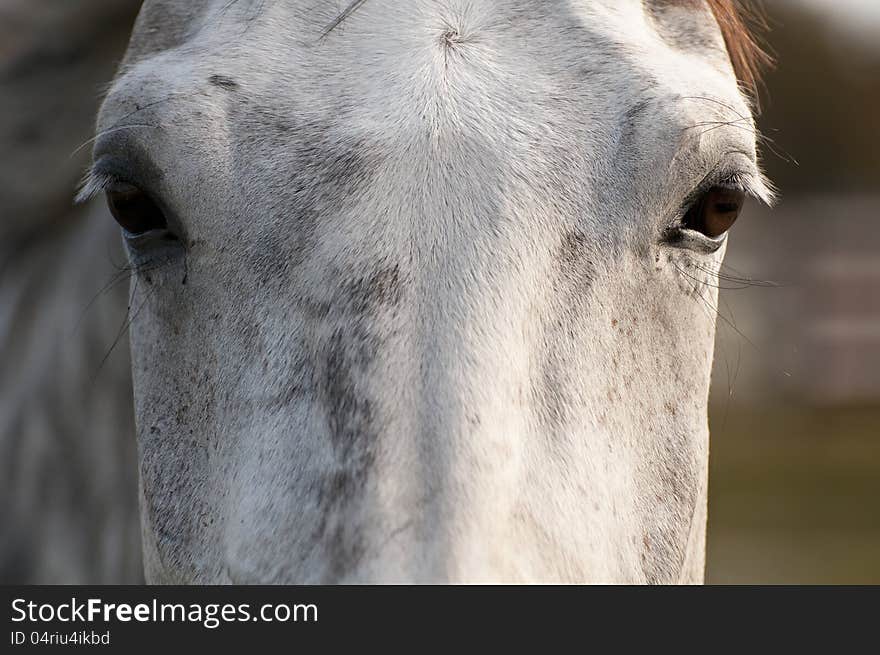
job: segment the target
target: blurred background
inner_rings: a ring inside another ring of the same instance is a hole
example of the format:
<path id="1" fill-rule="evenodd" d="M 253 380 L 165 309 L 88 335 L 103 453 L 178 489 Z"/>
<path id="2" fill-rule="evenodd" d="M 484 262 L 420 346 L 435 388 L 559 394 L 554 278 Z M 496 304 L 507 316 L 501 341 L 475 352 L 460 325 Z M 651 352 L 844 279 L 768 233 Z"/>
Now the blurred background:
<path id="1" fill-rule="evenodd" d="M 775 0 L 764 4 L 771 28 L 765 39 L 778 64 L 767 77 L 760 120 L 766 169 L 781 191 L 781 204 L 770 212 L 754 205 L 733 232 L 721 287 L 717 350 L 710 415 L 712 442 L 707 580 L 713 583 L 880 583 L 880 157 L 880 3 L 875 0 Z M 140 582 L 139 537 L 125 314 L 127 279 L 116 229 L 99 203 L 74 209 L 70 198 L 88 159 L 93 120 L 103 88 L 112 76 L 140 2 L 131 0 L 0 0 L 0 203 L 0 583 Z"/>
<path id="2" fill-rule="evenodd" d="M 875 0 L 776 0 L 764 3 L 771 30 L 765 39 L 778 63 L 767 76 L 759 126 L 765 138 L 763 149 L 765 169 L 781 191 L 781 203 L 770 212 L 753 205 L 732 233 L 721 294 L 710 419 L 712 431 L 708 560 L 709 583 L 880 583 L 880 108 L 880 3 Z"/>
<path id="3" fill-rule="evenodd" d="M 137 477 L 127 339 L 123 333 L 128 286 L 119 234 L 100 202 L 74 208 L 71 197 L 89 159 L 91 138 L 100 97 L 122 55 L 139 3 L 134 0 L 0 0 L 0 583 L 97 583 L 138 582 L 142 579 L 137 511 Z"/>

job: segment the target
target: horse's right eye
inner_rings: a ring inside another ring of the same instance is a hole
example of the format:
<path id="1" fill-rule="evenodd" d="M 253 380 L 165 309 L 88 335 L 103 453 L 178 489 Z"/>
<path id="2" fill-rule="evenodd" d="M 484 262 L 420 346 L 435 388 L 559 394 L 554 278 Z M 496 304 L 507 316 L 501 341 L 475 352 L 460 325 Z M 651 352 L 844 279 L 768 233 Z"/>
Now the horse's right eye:
<path id="1" fill-rule="evenodd" d="M 119 185 L 107 190 L 106 195 L 109 209 L 114 218 L 126 233 L 133 236 L 139 236 L 155 230 L 162 230 L 167 228 L 167 222 L 162 211 L 148 195 L 140 189 L 131 185 Z"/>
<path id="2" fill-rule="evenodd" d="M 739 190 L 716 187 L 706 192 L 688 212 L 683 221 L 683 227 L 698 232 L 712 239 L 720 238 L 728 232 L 740 215 L 746 198 L 745 193 Z"/>

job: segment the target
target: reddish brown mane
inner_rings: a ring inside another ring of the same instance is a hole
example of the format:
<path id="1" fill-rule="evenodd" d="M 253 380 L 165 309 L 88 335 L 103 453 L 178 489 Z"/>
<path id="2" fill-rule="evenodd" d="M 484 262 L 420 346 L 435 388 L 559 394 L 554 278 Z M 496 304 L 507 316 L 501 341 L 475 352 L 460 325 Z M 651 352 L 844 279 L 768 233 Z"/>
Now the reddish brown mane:
<path id="1" fill-rule="evenodd" d="M 755 22 L 756 16 L 742 2 L 735 0 L 707 0 L 722 31 L 735 72 L 740 82 L 747 91 L 756 94 L 763 68 L 771 63 L 771 59 L 758 42 L 750 25 Z"/>

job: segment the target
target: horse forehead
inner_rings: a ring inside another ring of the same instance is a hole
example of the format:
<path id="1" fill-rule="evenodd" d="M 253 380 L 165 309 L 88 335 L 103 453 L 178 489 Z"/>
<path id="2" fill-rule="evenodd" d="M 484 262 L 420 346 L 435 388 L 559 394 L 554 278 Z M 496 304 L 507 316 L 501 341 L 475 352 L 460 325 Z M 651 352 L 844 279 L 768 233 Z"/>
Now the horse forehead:
<path id="1" fill-rule="evenodd" d="M 380 0 L 363 0 L 350 5 L 357 7 L 357 17 L 341 10 L 349 2 L 298 0 L 145 0 L 133 33 L 126 60 L 129 64 L 154 53 L 176 48 L 201 35 L 204 48 L 214 35 L 226 46 L 237 46 L 227 40 L 246 42 L 259 34 L 266 56 L 274 56 L 272 47 L 289 47 L 292 38 L 314 45 L 324 40 L 330 27 L 335 26 L 335 33 L 347 33 L 350 23 L 364 19 L 369 27 L 360 33 L 373 47 L 383 32 L 399 37 L 401 33 L 424 32 L 425 20 L 449 31 L 448 46 L 455 45 L 456 39 L 466 40 L 467 35 L 456 33 L 456 27 L 493 29 L 506 22 L 525 26 L 526 34 L 540 40 L 550 37 L 556 44 L 577 39 L 583 46 L 606 46 L 613 41 L 621 45 L 644 45 L 645 38 L 660 37 L 670 48 L 716 58 L 727 51 L 712 14 L 705 0 L 596 0 L 590 3 L 572 3 L 561 0 L 528 1 L 492 0 L 476 3 L 466 0 L 394 3 Z M 251 24 L 260 21 L 271 23 L 273 30 L 248 34 Z M 569 38 L 572 28 L 587 27 Z M 343 16 L 347 24 L 336 25 Z"/>
<path id="2" fill-rule="evenodd" d="M 692 90 L 701 74 L 719 94 L 735 100 L 738 95 L 721 34 L 707 5 L 703 1 L 603 0 L 587 3 L 488 0 L 480 3 L 462 0 L 403 3 L 369 0 L 357 4 L 359 10 L 327 35 L 347 3 L 307 0 L 145 0 L 123 66 L 123 74 L 140 68 L 200 83 L 206 81 L 231 91 L 244 78 L 251 90 L 275 104 L 303 108 L 318 96 L 317 112 L 332 93 L 338 97 L 329 109 L 337 109 L 340 103 L 359 104 L 358 96 L 385 95 L 383 103 L 405 102 L 430 86 L 444 87 L 449 94 L 491 94 L 507 83 L 510 92 L 544 93 L 547 103 L 562 96 L 570 104 L 631 108 L 648 96 Z M 682 54 L 709 66 L 686 66 L 677 58 Z M 229 95 L 229 104 L 249 102 L 249 95 Z M 612 125 L 614 117 L 589 116 L 597 124 Z M 416 75 L 423 79 L 423 90 L 411 83 Z M 448 70 L 463 75 L 451 84 Z"/>

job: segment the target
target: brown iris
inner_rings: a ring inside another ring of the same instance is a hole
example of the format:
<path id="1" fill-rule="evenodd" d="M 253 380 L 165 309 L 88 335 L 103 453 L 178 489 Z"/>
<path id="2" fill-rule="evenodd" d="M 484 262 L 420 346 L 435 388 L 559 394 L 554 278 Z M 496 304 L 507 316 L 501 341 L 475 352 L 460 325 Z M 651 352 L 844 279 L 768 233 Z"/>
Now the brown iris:
<path id="1" fill-rule="evenodd" d="M 136 187 L 129 185 L 121 185 L 107 191 L 106 195 L 109 209 L 117 223 L 128 233 L 134 235 L 140 235 L 155 230 L 167 228 L 167 223 L 162 212 L 148 195 Z"/>
<path id="2" fill-rule="evenodd" d="M 741 212 L 745 201 L 745 194 L 741 191 L 716 187 L 707 192 L 688 212 L 683 222 L 685 228 L 699 232 L 710 238 L 717 238 L 723 235 L 733 226 Z"/>

